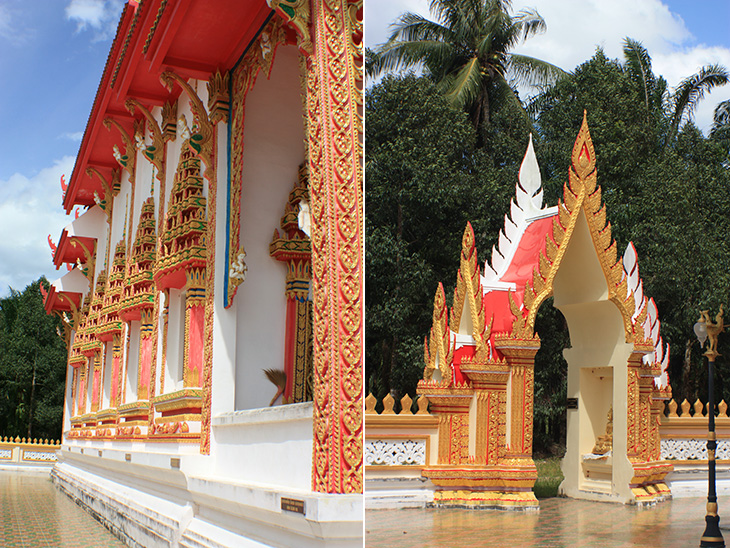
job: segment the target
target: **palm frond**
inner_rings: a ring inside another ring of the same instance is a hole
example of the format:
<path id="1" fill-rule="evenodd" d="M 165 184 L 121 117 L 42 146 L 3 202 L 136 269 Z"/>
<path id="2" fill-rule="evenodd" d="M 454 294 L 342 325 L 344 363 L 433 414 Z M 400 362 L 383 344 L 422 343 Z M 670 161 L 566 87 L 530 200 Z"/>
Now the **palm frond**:
<path id="1" fill-rule="evenodd" d="M 374 56 L 372 67 L 374 74 L 408 68 L 426 67 L 430 70 L 436 70 L 435 67 L 448 67 L 454 63 L 455 52 L 451 44 L 435 41 L 419 41 L 415 42 L 400 42 L 386 43 Z M 440 74 L 434 74 L 437 79 Z"/>
<path id="2" fill-rule="evenodd" d="M 567 72 L 553 64 L 528 56 L 511 53 L 507 55 L 507 66 L 509 74 L 514 78 L 517 83 L 530 86 L 538 86 L 551 84 L 559 79 L 568 75 Z"/>
<path id="3" fill-rule="evenodd" d="M 453 32 L 448 28 L 415 13 L 405 13 L 391 26 L 393 30 L 387 42 L 376 49 L 371 57 L 368 69 L 368 76 L 378 76 L 384 72 L 395 71 L 408 68 L 433 67 L 453 63 L 454 54 L 453 41 Z"/>
<path id="4" fill-rule="evenodd" d="M 703 66 L 699 72 L 684 79 L 677 87 L 672 97 L 672 103 L 673 109 L 671 123 L 671 130 L 674 136 L 683 122 L 691 119 L 699 101 L 703 99 L 706 93 L 716 87 L 726 84 L 730 76 L 726 68 L 718 64 Z"/>
<path id="5" fill-rule="evenodd" d="M 651 59 L 646 49 L 641 42 L 627 37 L 624 40 L 623 51 L 629 76 L 643 88 L 646 108 L 648 112 L 650 108 L 650 97 L 656 86 L 656 80 L 652 71 L 651 64 Z"/>
<path id="6" fill-rule="evenodd" d="M 520 34 L 522 42 L 533 36 L 543 33 L 548 29 L 545 21 L 541 15 L 534 9 L 523 9 L 511 19 L 512 21 L 518 25 L 521 32 Z"/>
<path id="7" fill-rule="evenodd" d="M 418 14 L 408 12 L 401 15 L 399 19 L 391 25 L 392 31 L 387 43 L 402 41 L 408 41 L 435 40 L 446 41 L 454 39 L 454 34 L 453 30 L 446 26 L 426 18 Z"/>
<path id="8" fill-rule="evenodd" d="M 482 86 L 482 76 L 478 60 L 475 56 L 460 69 L 449 83 L 449 87 L 445 94 L 448 101 L 460 108 L 473 102 L 478 96 Z"/>
<path id="9" fill-rule="evenodd" d="M 730 131 L 730 100 L 726 100 L 719 103 L 714 110 L 713 123 L 710 133 L 711 135 L 715 135 L 722 131 Z"/>

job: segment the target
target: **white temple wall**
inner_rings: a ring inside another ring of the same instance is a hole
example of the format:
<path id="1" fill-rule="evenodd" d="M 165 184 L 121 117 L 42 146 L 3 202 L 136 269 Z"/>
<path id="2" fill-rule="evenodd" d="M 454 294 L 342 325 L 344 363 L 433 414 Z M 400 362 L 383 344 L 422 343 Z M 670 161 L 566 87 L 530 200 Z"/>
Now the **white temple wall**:
<path id="1" fill-rule="evenodd" d="M 286 269 L 284 264 L 269 256 L 269 246 L 275 229 L 279 228 L 288 195 L 297 179 L 298 167 L 304 159 L 304 139 L 297 48 L 289 46 L 278 48 L 269 80 L 264 73 L 259 74 L 256 84 L 247 96 L 244 134 L 243 185 L 241 197 L 241 242 L 246 251 L 247 277 L 237 292 L 238 308 L 236 358 L 236 409 L 249 409 L 268 406 L 276 390 L 263 373 L 264 369 L 284 369 L 285 312 L 286 308 L 285 291 Z"/>
<path id="2" fill-rule="evenodd" d="M 67 362 L 66 372 L 65 391 L 63 413 L 62 440 L 64 438 L 63 433 L 67 432 L 71 427 L 70 418 L 76 415 L 76 408 L 73 396 L 74 390 L 74 367 Z M 69 345 L 69 349 L 73 343 L 73 333 Z"/>
<path id="3" fill-rule="evenodd" d="M 131 252 L 131 245 L 133 245 L 137 227 L 139 222 L 142 206 L 150 195 L 150 190 L 152 185 L 153 171 L 153 166 L 138 149 L 136 163 L 135 178 L 134 199 L 133 204 L 130 204 L 130 211 L 131 219 L 128 223 L 127 239 L 128 247 L 127 254 Z M 151 145 L 151 140 L 148 136 L 150 132 L 145 130 L 146 139 L 144 144 Z M 159 186 L 159 182 L 155 176 L 155 187 Z"/>
<path id="4" fill-rule="evenodd" d="M 96 282 L 99 274 L 104 267 L 105 262 L 108 252 L 107 246 L 108 244 L 109 224 L 106 222 L 102 222 L 99 226 L 100 230 L 96 236 L 96 248 L 95 267 L 92 276 L 93 278 L 90 287 L 88 295 L 93 295 L 96 288 Z"/>
<path id="5" fill-rule="evenodd" d="M 92 399 L 93 387 L 93 378 L 94 358 L 87 358 L 87 363 L 85 387 L 86 407 L 86 414 L 91 412 Z"/>
<path id="6" fill-rule="evenodd" d="M 184 319 L 185 303 L 184 298 L 184 291 L 177 289 L 169 289 L 169 307 L 167 341 L 167 346 L 164 383 L 163 390 L 159 393 L 169 393 L 183 388 L 183 351 L 184 331 L 185 322 Z"/>
<path id="7" fill-rule="evenodd" d="M 312 430 L 312 402 L 306 402 L 283 406 L 239 411 L 214 416 L 212 420 L 213 438 L 218 449 L 215 456 L 215 476 L 229 478 L 234 481 L 257 484 L 265 478 L 265 484 L 286 488 L 311 490 Z"/>

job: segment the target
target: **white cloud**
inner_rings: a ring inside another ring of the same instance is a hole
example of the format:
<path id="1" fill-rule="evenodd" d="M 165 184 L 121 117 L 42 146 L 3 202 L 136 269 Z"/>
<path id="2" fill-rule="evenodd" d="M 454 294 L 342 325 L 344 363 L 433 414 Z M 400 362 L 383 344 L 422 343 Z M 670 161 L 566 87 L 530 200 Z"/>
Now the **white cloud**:
<path id="1" fill-rule="evenodd" d="M 4 6 L 0 5 L 0 37 L 7 37 L 12 30 L 11 19 L 10 14 Z"/>
<path id="2" fill-rule="evenodd" d="M 21 290 L 44 274 L 51 282 L 65 273 L 65 269 L 58 273 L 52 265 L 52 254 L 47 242 L 49 233 L 56 244 L 63 227 L 71 221 L 62 208 L 62 193 L 60 185 L 60 177 L 65 173 L 67 181 L 72 171 L 75 159 L 68 156 L 30 177 L 16 173 L 6 180 L 0 180 L 0 234 L 4 235 L 0 242 L 0 296 L 8 295 L 8 286 Z"/>
<path id="3" fill-rule="evenodd" d="M 95 32 L 94 41 L 107 39 L 111 37 L 116 27 L 117 19 L 120 12 L 120 2 L 112 0 L 71 0 L 65 10 L 67 19 L 77 22 L 77 33 L 92 28 Z"/>
<path id="4" fill-rule="evenodd" d="M 0 38 L 11 45 L 17 47 L 21 47 L 27 44 L 29 40 L 33 38 L 33 31 L 22 24 L 17 7 L 10 9 L 5 5 L 0 5 Z"/>
<path id="5" fill-rule="evenodd" d="M 579 64 L 591 58 L 599 45 L 610 58 L 623 58 L 623 39 L 628 36 L 642 42 L 652 56 L 654 72 L 664 76 L 672 88 L 684 78 L 694 73 L 704 64 L 719 62 L 730 69 L 730 48 L 717 46 L 698 45 L 679 14 L 674 13 L 659 0 L 587 0 L 579 2 L 574 0 L 516 0 L 513 4 L 513 13 L 528 8 L 535 8 L 547 22 L 547 32 L 526 41 L 514 51 L 546 60 L 570 72 Z M 365 37 L 367 46 L 372 47 L 385 41 L 389 33 L 387 26 L 405 11 L 413 11 L 430 17 L 427 0 L 366 0 Z M 696 114 L 696 122 L 706 133 L 712 122 L 712 114 L 717 103 L 730 97 L 730 85 L 716 90 L 701 102 Z"/>
<path id="6" fill-rule="evenodd" d="M 67 139 L 72 141 L 79 142 L 82 140 L 84 132 L 80 131 L 76 132 L 66 132 L 61 135 L 60 138 Z"/>
<path id="7" fill-rule="evenodd" d="M 671 87 L 675 87 L 685 78 L 699 71 L 702 66 L 719 63 L 730 70 L 730 49 L 724 47 L 699 45 L 688 49 L 667 54 L 652 55 L 654 72 L 663 75 Z M 730 84 L 715 89 L 700 102 L 695 113 L 695 123 L 707 134 L 713 122 L 714 109 L 719 102 L 730 99 Z"/>

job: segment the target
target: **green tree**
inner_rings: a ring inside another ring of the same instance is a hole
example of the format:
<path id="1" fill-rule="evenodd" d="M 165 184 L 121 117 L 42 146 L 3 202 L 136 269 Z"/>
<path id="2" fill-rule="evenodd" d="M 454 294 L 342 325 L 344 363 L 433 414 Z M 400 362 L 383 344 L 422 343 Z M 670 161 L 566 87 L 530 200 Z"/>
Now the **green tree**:
<path id="1" fill-rule="evenodd" d="M 510 0 L 430 0 L 430 9 L 437 19 L 433 21 L 413 13 L 405 13 L 393 24 L 394 29 L 388 41 L 379 48 L 370 67 L 371 73 L 409 67 L 423 67 L 452 105 L 467 111 L 474 128 L 488 127 L 494 109 L 492 104 L 497 97 L 521 105 L 514 91 L 512 84 L 544 85 L 565 74 L 560 68 L 541 60 L 512 52 L 515 47 L 525 40 L 546 29 L 545 21 L 536 10 L 528 9 L 511 16 Z"/>
<path id="2" fill-rule="evenodd" d="M 27 286 L 23 292 L 11 289 L 9 296 L 0 300 L 0 433 L 10 436 L 37 437 L 58 439 L 61 435 L 67 353 L 66 345 L 62 336 L 60 318 L 46 315 L 40 290 L 40 284 L 48 285 L 44 277 Z"/>
<path id="3" fill-rule="evenodd" d="M 593 57 L 547 91 L 534 106 L 541 139 L 536 147 L 538 158 L 545 172 L 548 201 L 553 203 L 561 192 L 574 139 L 585 108 L 598 160 L 598 179 L 619 250 L 633 240 L 638 252 L 645 293 L 654 298 L 659 311 L 664 341 L 672 344 L 670 375 L 675 396 L 692 400 L 705 393 L 706 379 L 698 347 L 692 335 L 692 326 L 702 308 L 716 309 L 721 302 L 728 302 L 730 256 L 723 239 L 730 229 L 728 210 L 728 170 L 722 167 L 727 154 L 719 139 L 706 139 L 691 121 L 680 126 L 675 137 L 671 138 L 680 111 L 686 113 L 690 102 L 696 105 L 699 95 L 686 92 L 669 94 L 661 77 L 654 77 L 648 55 L 634 44 L 625 63 L 609 59 L 599 49 Z M 721 374 L 727 366 L 718 360 L 718 370 Z M 695 83 L 702 78 L 688 78 Z M 671 146 L 663 146 L 672 138 Z"/>
<path id="4" fill-rule="evenodd" d="M 713 88 L 724 85 L 728 82 L 728 73 L 726 68 L 719 64 L 705 65 L 696 73 L 682 80 L 675 90 L 670 93 L 663 77 L 656 78 L 651 67 L 651 59 L 645 47 L 639 42 L 627 37 L 624 42 L 625 69 L 630 77 L 643 91 L 646 111 L 649 119 L 659 116 L 665 118 L 665 144 L 674 142 L 681 126 L 691 120 L 698 104 Z"/>
<path id="5" fill-rule="evenodd" d="M 472 222 L 482 260 L 496 240 L 513 194 L 520 162 L 527 144 L 529 129 L 523 117 L 516 122 L 509 111 L 495 115 L 493 128 L 500 128 L 490 138 L 492 154 L 475 149 L 475 132 L 464 112 L 450 106 L 428 78 L 407 75 L 386 77 L 366 92 L 367 123 L 366 128 L 366 373 L 369 390 L 380 396 L 389 391 L 414 394 L 416 384 L 423 371 L 424 338 L 430 330 L 434 295 L 439 282 L 443 282 L 449 299 L 455 284 L 463 233 L 467 220 Z"/>

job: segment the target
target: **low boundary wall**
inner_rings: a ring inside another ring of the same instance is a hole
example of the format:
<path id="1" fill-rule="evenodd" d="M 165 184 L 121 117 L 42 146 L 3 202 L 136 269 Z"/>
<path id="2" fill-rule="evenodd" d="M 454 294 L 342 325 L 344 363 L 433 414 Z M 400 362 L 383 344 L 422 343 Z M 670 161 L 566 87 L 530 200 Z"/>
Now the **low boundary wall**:
<path id="1" fill-rule="evenodd" d="M 433 501 L 433 484 L 421 476 L 421 469 L 436 462 L 438 443 L 438 417 L 428 413 L 428 400 L 424 397 L 418 398 L 414 407 L 412 399 L 406 395 L 400 400 L 400 411 L 395 413 L 396 401 L 388 394 L 380 405 L 372 393 L 365 399 L 365 503 L 367 508 L 426 506 Z M 692 405 L 685 399 L 680 405 L 674 400 L 669 400 L 659 420 L 661 458 L 674 465 L 674 470 L 666 477 L 674 497 L 707 496 L 707 452 L 706 447 L 708 430 L 707 405 L 698 400 Z M 722 400 L 716 407 L 717 467 L 717 494 L 730 495 L 730 417 L 727 404 Z M 382 412 L 375 411 L 381 404 Z M 414 414 L 412 407 L 419 408 Z"/>
<path id="2" fill-rule="evenodd" d="M 14 438 L 4 437 L 0 439 L 0 469 L 19 469 L 25 467 L 40 468 L 49 470 L 54 466 L 57 461 L 56 452 L 60 449 L 61 445 L 60 440 L 27 439 L 18 437 Z"/>

